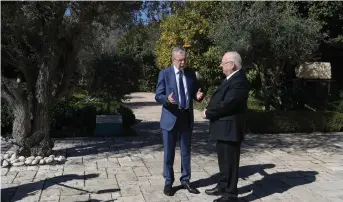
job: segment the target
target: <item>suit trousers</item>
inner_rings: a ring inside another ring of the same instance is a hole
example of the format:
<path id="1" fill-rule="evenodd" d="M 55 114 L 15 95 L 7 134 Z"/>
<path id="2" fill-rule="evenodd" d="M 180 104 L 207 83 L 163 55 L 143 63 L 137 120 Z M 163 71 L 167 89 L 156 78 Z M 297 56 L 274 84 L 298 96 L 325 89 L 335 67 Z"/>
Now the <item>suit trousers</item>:
<path id="1" fill-rule="evenodd" d="M 238 195 L 238 191 L 237 186 L 239 175 L 239 170 L 240 152 L 241 142 L 227 141 L 217 140 L 217 145 L 216 143 L 218 161 L 220 173 L 220 177 L 219 186 L 220 188 L 224 189 L 225 195 L 227 195 L 233 197 L 237 197 Z"/>
<path id="2" fill-rule="evenodd" d="M 165 184 L 173 184 L 174 180 L 174 172 L 173 167 L 175 155 L 175 149 L 177 140 L 179 140 L 181 152 L 181 177 L 180 179 L 181 183 L 189 182 L 191 175 L 191 161 L 190 163 L 191 158 L 190 154 L 191 150 L 191 137 L 192 131 L 190 121 L 190 112 L 178 112 L 176 122 L 174 128 L 170 131 L 162 130 L 163 138 L 164 154 L 164 158 L 163 175 L 165 179 Z"/>

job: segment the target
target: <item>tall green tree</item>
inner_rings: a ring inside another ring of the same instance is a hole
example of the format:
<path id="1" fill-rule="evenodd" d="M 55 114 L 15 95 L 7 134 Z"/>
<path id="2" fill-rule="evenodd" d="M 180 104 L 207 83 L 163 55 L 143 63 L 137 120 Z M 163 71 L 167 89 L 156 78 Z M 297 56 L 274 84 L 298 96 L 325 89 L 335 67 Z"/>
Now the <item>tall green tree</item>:
<path id="1" fill-rule="evenodd" d="M 89 78 L 90 80 L 89 85 L 87 88 L 91 96 L 98 98 L 107 103 L 107 114 L 111 114 L 111 105 L 112 101 L 116 101 L 118 103 L 122 101 L 126 95 L 132 92 L 135 83 L 136 77 L 139 75 L 131 73 L 137 68 L 135 62 L 132 58 L 122 57 L 115 55 L 103 54 L 99 57 L 94 59 L 92 63 L 92 70 L 89 74 Z"/>
<path id="2" fill-rule="evenodd" d="M 212 42 L 208 37 L 209 32 L 214 17 L 213 13 L 215 9 L 221 3 L 217 2 L 187 2 L 184 6 L 176 10 L 175 13 L 165 18 L 161 23 L 161 36 L 157 43 L 156 49 L 157 63 L 160 69 L 167 67 L 171 64 L 171 51 L 173 47 L 178 46 L 189 45 L 188 54 L 188 66 L 200 72 L 207 87 L 215 84 L 212 82 L 219 80 L 220 74 L 220 69 L 218 68 L 219 60 L 217 52 L 218 49 L 214 46 Z"/>
<path id="3" fill-rule="evenodd" d="M 155 62 L 155 55 L 154 51 L 157 40 L 159 36 L 159 23 L 152 23 L 148 25 L 139 25 L 132 29 L 121 38 L 118 43 L 116 48 L 117 52 L 120 56 L 132 58 L 132 59 L 137 65 L 134 71 L 136 76 L 138 75 L 136 83 L 139 91 L 153 91 L 156 86 L 156 78 L 158 73 L 158 69 Z"/>
<path id="4" fill-rule="evenodd" d="M 262 85 L 262 95 L 266 109 L 269 110 L 272 104 L 276 109 L 283 105 L 281 97 L 285 79 L 285 72 L 292 70 L 298 65 L 313 59 L 313 54 L 319 47 L 321 25 L 317 20 L 310 18 L 302 18 L 297 14 L 297 10 L 292 2 L 222 2 L 222 6 L 217 8 L 218 19 L 211 28 L 210 35 L 215 44 L 219 46 L 222 52 L 230 50 L 238 51 L 242 55 L 245 67 L 250 67 L 257 71 Z"/>
<path id="5" fill-rule="evenodd" d="M 28 155 L 45 155 L 52 151 L 53 144 L 50 138 L 49 119 L 49 109 L 62 97 L 67 94 L 71 86 L 78 82 L 78 72 L 82 59 L 81 51 L 88 44 L 93 44 L 96 31 L 105 30 L 110 26 L 114 26 L 128 22 L 132 19 L 135 10 L 139 9 L 141 3 L 125 2 L 2 2 L 1 13 L 2 21 L 1 25 L 2 33 L 2 55 L 1 59 L 2 65 L 2 96 L 8 104 L 13 112 L 14 118 L 12 133 L 13 138 L 19 152 Z"/>

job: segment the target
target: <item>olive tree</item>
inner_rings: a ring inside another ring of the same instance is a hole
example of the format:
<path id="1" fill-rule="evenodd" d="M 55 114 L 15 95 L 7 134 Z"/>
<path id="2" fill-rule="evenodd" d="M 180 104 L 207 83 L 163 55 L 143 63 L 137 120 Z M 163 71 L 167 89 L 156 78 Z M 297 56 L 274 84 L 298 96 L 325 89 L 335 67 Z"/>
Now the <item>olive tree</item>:
<path id="1" fill-rule="evenodd" d="M 78 71 L 82 61 L 81 50 L 93 42 L 95 31 L 127 22 L 139 7 L 141 3 L 123 2 L 42 2 L 2 2 L 1 13 L 2 20 L 1 27 L 2 31 L 1 36 L 2 55 L 1 59 L 2 65 L 2 80 L 1 91 L 2 97 L 8 104 L 14 115 L 12 134 L 17 150 L 24 155 L 47 155 L 53 147 L 53 143 L 50 138 L 49 119 L 49 110 L 59 99 L 67 94 L 71 86 L 78 82 Z"/>

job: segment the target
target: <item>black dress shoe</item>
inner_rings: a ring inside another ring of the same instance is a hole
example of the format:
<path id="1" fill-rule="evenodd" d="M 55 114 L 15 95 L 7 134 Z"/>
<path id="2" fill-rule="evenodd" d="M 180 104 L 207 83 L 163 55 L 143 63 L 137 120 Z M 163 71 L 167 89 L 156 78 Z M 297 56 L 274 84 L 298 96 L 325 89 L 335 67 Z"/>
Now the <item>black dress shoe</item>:
<path id="1" fill-rule="evenodd" d="M 219 198 L 214 200 L 213 202 L 238 202 L 239 201 L 237 197 L 223 196 Z"/>
<path id="2" fill-rule="evenodd" d="M 210 189 L 206 189 L 205 192 L 207 195 L 222 195 L 224 194 L 224 190 L 222 189 L 217 185 L 218 186 L 213 187 L 215 188 Z"/>
<path id="3" fill-rule="evenodd" d="M 191 183 L 186 182 L 188 183 L 182 183 L 182 186 L 189 191 L 189 193 L 195 194 L 199 194 L 200 192 L 196 189 L 191 187 L 190 184 Z"/>
<path id="4" fill-rule="evenodd" d="M 168 196 L 173 196 L 174 192 L 173 193 L 172 185 L 170 184 L 166 184 L 164 187 L 164 194 Z"/>

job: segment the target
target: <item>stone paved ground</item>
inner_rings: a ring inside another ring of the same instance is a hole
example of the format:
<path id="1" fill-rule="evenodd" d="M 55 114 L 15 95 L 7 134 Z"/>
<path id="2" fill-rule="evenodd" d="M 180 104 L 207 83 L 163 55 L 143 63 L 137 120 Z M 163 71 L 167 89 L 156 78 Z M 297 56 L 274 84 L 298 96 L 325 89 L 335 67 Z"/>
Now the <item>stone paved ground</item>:
<path id="1" fill-rule="evenodd" d="M 216 198 L 203 193 L 205 189 L 214 186 L 218 171 L 214 143 L 207 134 L 208 123 L 200 118 L 200 112 L 196 111 L 196 118 L 192 146 L 192 181 L 201 193 L 197 195 L 190 194 L 181 188 L 173 197 L 164 196 L 162 192 L 164 181 L 162 177 L 163 148 L 159 126 L 160 108 L 153 99 L 153 94 L 147 93 L 134 93 L 127 105 L 133 109 L 137 117 L 141 122 L 135 126 L 138 132 L 138 136 L 125 138 L 84 138 L 62 139 L 56 140 L 54 149 L 57 153 L 67 155 L 67 162 L 62 165 L 49 165 L 30 167 L 13 167 L 9 169 L 1 168 L 1 201 L 125 201 L 140 202 L 187 201 L 211 201 Z M 339 133 L 325 134 L 318 133 L 314 134 L 299 134 L 265 135 L 248 134 L 242 149 L 239 188 L 241 201 L 336 201 L 343 201 L 343 154 L 342 150 L 343 134 Z M 177 148 L 175 163 L 175 179 L 180 178 L 180 152 Z M 174 185 L 180 184 L 177 180 Z"/>

